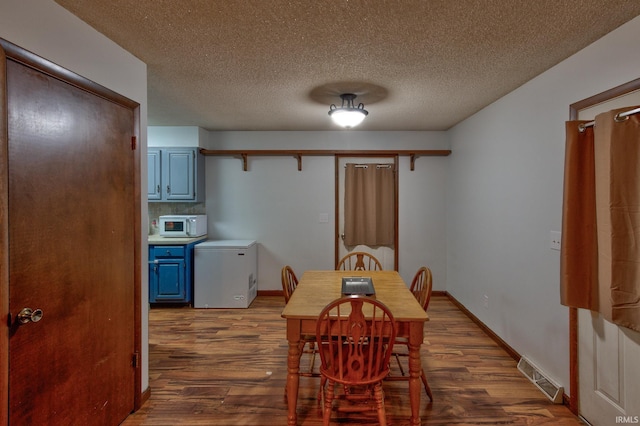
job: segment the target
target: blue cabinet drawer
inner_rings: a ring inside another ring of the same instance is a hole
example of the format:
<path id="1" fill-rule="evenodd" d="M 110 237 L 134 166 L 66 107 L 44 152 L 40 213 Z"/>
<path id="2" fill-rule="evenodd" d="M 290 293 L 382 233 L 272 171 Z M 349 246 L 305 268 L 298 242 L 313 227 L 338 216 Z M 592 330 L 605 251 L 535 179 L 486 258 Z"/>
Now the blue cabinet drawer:
<path id="1" fill-rule="evenodd" d="M 153 255 L 155 258 L 176 257 L 185 257 L 185 250 L 184 246 L 153 246 Z"/>

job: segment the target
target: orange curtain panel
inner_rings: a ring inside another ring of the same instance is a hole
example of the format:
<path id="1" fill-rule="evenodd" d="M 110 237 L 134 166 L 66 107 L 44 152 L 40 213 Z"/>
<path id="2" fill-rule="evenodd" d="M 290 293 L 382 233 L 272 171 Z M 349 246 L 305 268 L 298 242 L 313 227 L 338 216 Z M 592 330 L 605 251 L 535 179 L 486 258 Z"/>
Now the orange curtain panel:
<path id="1" fill-rule="evenodd" d="M 363 245 L 372 246 L 394 246 L 394 234 L 395 212 L 394 205 L 395 193 L 394 164 L 383 164 L 379 165 L 373 164 L 359 165 L 350 163 L 345 166 L 345 198 L 344 202 L 345 216 L 345 246 Z"/>
<path id="2" fill-rule="evenodd" d="M 561 259 L 561 302 L 568 306 L 598 311 L 608 320 L 618 325 L 640 331 L 640 115 L 635 114 L 618 120 L 618 114 L 635 108 L 630 107 L 611 111 L 597 115 L 594 126 L 581 133 L 577 130 L 579 122 L 567 122 L 567 132 L 563 213 L 563 235 Z"/>
<path id="3" fill-rule="evenodd" d="M 580 133 L 578 125 L 586 123 L 579 121 L 568 121 L 566 127 L 563 215 L 561 249 L 561 303 L 568 306 L 598 311 L 597 262 L 596 206 L 595 197 L 595 169 L 593 128 L 589 127 Z"/>

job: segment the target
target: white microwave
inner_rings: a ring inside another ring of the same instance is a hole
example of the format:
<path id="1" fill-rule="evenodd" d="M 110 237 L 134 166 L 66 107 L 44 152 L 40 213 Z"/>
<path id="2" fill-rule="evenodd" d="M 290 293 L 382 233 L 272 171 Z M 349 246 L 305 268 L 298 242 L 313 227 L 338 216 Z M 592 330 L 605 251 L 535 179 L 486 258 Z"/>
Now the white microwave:
<path id="1" fill-rule="evenodd" d="M 167 216 L 159 216 L 160 236 L 165 237 L 198 237 L 207 234 L 207 215 L 165 215 Z"/>

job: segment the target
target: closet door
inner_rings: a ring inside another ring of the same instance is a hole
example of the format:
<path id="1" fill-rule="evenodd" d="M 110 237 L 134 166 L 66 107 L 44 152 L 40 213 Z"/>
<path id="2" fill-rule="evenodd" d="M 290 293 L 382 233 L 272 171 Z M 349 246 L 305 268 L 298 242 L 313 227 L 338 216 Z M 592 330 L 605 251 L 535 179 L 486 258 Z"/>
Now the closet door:
<path id="1" fill-rule="evenodd" d="M 10 57 L 6 61 L 6 118 L 7 136 L 3 164 L 8 171 L 7 204 L 9 323 L 8 375 L 9 423 L 42 425 L 119 424 L 134 408 L 136 333 L 135 296 L 139 253 L 136 247 L 139 211 L 135 187 L 140 169 L 135 165 L 137 153 L 131 149 L 135 128 L 134 109 L 113 102 Z"/>

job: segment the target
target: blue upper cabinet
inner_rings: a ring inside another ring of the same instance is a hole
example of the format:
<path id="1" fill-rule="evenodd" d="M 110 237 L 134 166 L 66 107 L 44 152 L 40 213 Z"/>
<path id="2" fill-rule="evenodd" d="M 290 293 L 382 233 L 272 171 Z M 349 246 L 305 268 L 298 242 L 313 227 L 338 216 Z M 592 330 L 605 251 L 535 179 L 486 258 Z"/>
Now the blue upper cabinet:
<path id="1" fill-rule="evenodd" d="M 162 200 L 161 185 L 161 153 L 160 149 L 149 148 L 148 151 L 148 201 L 158 201 Z"/>
<path id="2" fill-rule="evenodd" d="M 204 156 L 199 153 L 199 148 L 149 148 L 148 153 L 148 201 L 179 202 L 202 202 L 204 198 Z"/>
<path id="3" fill-rule="evenodd" d="M 163 169 L 166 170 L 165 193 L 166 201 L 193 201 L 196 195 L 195 182 L 195 159 L 198 154 L 195 150 L 173 149 L 165 149 L 163 153 Z"/>

